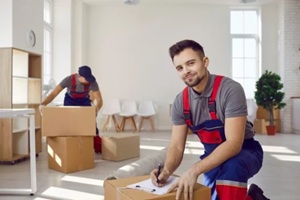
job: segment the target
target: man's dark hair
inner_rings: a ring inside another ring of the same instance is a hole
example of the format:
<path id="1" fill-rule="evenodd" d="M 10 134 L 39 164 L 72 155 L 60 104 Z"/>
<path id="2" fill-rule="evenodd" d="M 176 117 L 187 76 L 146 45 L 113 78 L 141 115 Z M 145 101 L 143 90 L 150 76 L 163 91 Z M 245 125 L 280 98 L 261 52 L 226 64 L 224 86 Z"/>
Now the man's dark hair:
<path id="1" fill-rule="evenodd" d="M 203 47 L 198 43 L 192 40 L 182 40 L 173 45 L 169 48 L 169 54 L 172 60 L 173 60 L 174 56 L 177 55 L 185 49 L 188 48 L 190 48 L 199 53 L 199 56 L 204 57 L 205 55 Z"/>

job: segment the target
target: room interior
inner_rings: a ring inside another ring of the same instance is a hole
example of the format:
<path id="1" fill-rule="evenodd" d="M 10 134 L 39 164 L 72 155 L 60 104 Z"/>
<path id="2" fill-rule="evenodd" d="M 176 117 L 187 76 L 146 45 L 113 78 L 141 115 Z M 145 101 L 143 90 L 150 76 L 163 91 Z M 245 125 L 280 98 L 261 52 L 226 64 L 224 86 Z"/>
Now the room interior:
<path id="1" fill-rule="evenodd" d="M 256 183 L 264 189 L 266 196 L 273 200 L 287 199 L 292 200 L 299 199 L 300 193 L 297 186 L 300 175 L 297 170 L 300 161 L 299 134 L 293 127 L 297 118 L 293 111 L 293 98 L 300 96 L 299 88 L 300 46 L 300 2 L 296 0 L 257 0 L 253 2 L 233 0 L 220 1 L 198 0 L 139 0 L 135 5 L 127 5 L 121 0 L 53 0 L 53 28 L 53 44 L 52 77 L 58 84 L 66 75 L 76 72 L 81 65 L 90 65 L 99 84 L 104 103 L 113 98 L 138 101 L 151 100 L 156 103 L 156 114 L 154 119 L 155 131 L 151 133 L 149 124 L 144 121 L 144 127 L 138 133 L 140 137 L 140 156 L 122 161 L 104 161 L 101 154 L 95 154 L 95 168 L 68 174 L 55 171 L 48 168 L 45 138 L 43 140 L 41 151 L 36 158 L 37 166 L 37 191 L 35 195 L 0 195 L 0 199 L 32 199 L 36 200 L 57 199 L 104 199 L 103 181 L 120 167 L 134 162 L 150 154 L 156 153 L 168 145 L 171 131 L 170 108 L 174 98 L 185 85 L 179 80 L 168 54 L 168 47 L 179 40 L 188 38 L 198 41 L 203 45 L 210 62 L 209 72 L 231 77 L 231 62 L 230 21 L 229 17 L 231 9 L 246 9 L 259 8 L 261 16 L 261 50 L 260 73 L 268 69 L 280 75 L 284 84 L 286 108 L 280 110 L 281 122 L 281 130 L 274 136 L 257 133 L 255 138 L 262 143 L 265 154 L 264 166 L 258 175 L 250 179 L 250 183 Z M 0 47 L 14 47 L 38 54 L 43 54 L 43 14 L 39 0 L 26 0 L 27 4 L 37 11 L 25 17 L 17 13 L 23 13 L 22 6 L 11 5 L 10 0 L 4 0 L 0 5 L 0 15 L 6 16 L 10 9 L 13 11 L 13 29 L 0 36 Z M 13 164 L 0 164 L 0 188 L 29 186 L 29 172 L 30 160 L 27 160 Z M 175 173 L 180 174 L 197 160 L 203 149 L 195 135 L 189 134 L 183 163 Z M 26 44 L 23 38 L 28 29 L 35 29 L 36 45 L 31 47 Z M 107 119 L 101 109 L 97 116 L 97 126 L 101 131 Z M 115 133 L 114 125 L 110 122 L 110 127 L 105 130 L 106 134 Z M 52 102 L 59 105 L 63 100 L 63 92 Z M 0 26 L 4 27 L 8 26 L 4 20 L 0 20 Z M 124 132 L 131 133 L 131 128 L 129 123 Z M 28 24 L 21 18 L 27 18 Z M 6 11 L 3 6 L 10 6 Z M 203 181 L 200 175 L 198 182 Z"/>

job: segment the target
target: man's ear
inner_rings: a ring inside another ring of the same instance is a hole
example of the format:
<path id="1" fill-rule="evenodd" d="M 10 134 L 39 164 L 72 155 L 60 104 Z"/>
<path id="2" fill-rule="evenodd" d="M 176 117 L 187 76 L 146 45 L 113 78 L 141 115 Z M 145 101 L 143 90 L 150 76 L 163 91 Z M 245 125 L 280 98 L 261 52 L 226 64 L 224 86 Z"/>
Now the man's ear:
<path id="1" fill-rule="evenodd" d="M 204 66 L 207 68 L 209 64 L 209 58 L 208 57 L 204 57 L 203 60 Z"/>

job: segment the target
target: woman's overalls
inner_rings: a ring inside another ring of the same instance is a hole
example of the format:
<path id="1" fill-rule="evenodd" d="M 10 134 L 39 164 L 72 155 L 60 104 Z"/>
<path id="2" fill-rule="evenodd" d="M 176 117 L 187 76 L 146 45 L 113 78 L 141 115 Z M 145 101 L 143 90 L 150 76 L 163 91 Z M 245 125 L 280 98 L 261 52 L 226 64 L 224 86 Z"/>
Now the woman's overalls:
<path id="1" fill-rule="evenodd" d="M 204 185 L 210 187 L 212 194 L 211 193 L 212 200 L 237 200 L 252 199 L 247 196 L 247 183 L 248 179 L 258 172 L 262 165 L 263 153 L 261 145 L 252 138 L 245 140 L 242 149 L 239 154 L 229 159 L 219 166 L 203 174 Z M 208 102 L 209 112 L 211 119 L 206 121 L 199 125 L 194 126 L 192 123 L 189 101 L 188 87 L 185 88 L 183 92 L 183 104 L 185 120 L 189 128 L 191 129 L 193 133 L 197 135 L 204 146 L 205 152 L 199 159 L 203 159 L 222 143 L 226 140 L 224 129 L 224 124 L 217 118 L 216 109 L 216 96 L 223 77 L 221 76 L 216 76 L 211 96 Z"/>
<path id="2" fill-rule="evenodd" d="M 70 93 L 66 93 L 65 95 L 64 102 L 64 106 L 91 106 L 91 101 L 89 95 L 89 90 L 90 84 L 88 84 L 84 85 L 84 91 L 82 92 L 77 92 L 76 89 L 77 84 L 76 83 L 76 79 L 77 75 L 76 74 L 72 74 L 71 77 L 71 88 Z M 96 128 L 96 135 L 100 134 L 99 133 L 99 131 L 97 127 Z"/>

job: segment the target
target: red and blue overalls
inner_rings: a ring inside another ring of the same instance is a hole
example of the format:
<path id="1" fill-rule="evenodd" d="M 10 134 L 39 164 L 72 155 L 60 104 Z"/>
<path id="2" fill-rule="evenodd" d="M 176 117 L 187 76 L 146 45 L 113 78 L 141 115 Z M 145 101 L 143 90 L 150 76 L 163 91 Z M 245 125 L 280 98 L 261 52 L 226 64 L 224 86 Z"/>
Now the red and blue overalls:
<path id="1" fill-rule="evenodd" d="M 247 196 L 247 183 L 248 179 L 258 172 L 262 165 L 263 156 L 263 152 L 260 144 L 252 138 L 250 139 L 245 139 L 241 150 L 239 154 L 229 159 L 219 166 L 203 174 L 204 185 L 205 185 L 211 188 L 212 196 L 211 194 L 212 200 L 237 200 L 252 199 Z M 187 86 L 183 91 L 183 105 L 185 121 L 194 134 L 196 134 L 199 138 L 204 147 L 205 152 L 199 159 L 203 159 L 222 143 L 226 140 L 224 129 L 224 125 L 221 120 L 218 119 L 216 111 L 216 96 L 223 77 L 221 76 L 216 76 L 211 96 L 208 102 L 209 112 L 211 119 L 204 122 L 199 125 L 193 125 L 191 116 L 189 99 L 188 88 Z"/>
<path id="2" fill-rule="evenodd" d="M 84 91 L 80 92 L 77 92 L 76 89 L 77 86 L 76 81 L 76 74 L 72 74 L 71 77 L 71 85 L 72 83 L 71 89 L 69 94 L 68 91 L 65 95 L 64 101 L 64 105 L 67 106 L 91 106 L 91 101 L 89 97 L 89 90 L 90 84 L 88 84 L 84 85 Z"/>
<path id="3" fill-rule="evenodd" d="M 91 101 L 89 95 L 89 90 L 90 84 L 85 84 L 84 87 L 84 91 L 80 92 L 77 92 L 76 89 L 77 85 L 76 83 L 76 79 L 77 75 L 76 74 L 72 74 L 71 77 L 71 81 L 72 85 L 71 88 L 70 93 L 66 92 L 64 100 L 64 106 L 91 106 Z M 99 133 L 99 131 L 97 127 L 96 128 L 96 135 L 100 134 Z"/>

